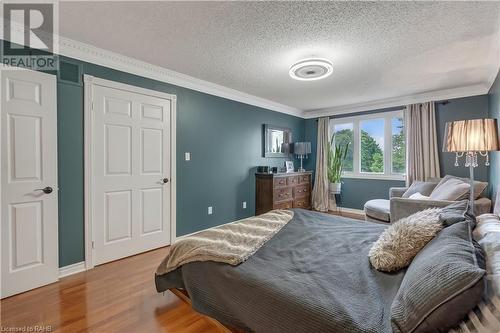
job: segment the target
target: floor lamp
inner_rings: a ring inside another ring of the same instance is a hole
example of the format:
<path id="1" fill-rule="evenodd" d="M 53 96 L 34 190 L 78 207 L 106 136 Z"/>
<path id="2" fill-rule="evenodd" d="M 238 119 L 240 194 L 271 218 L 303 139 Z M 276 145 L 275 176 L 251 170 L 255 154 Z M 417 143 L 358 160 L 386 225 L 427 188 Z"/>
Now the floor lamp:
<path id="1" fill-rule="evenodd" d="M 485 165 L 489 167 L 489 151 L 497 151 L 500 147 L 498 136 L 497 119 L 473 119 L 469 120 L 454 121 L 446 123 L 443 151 L 448 152 L 453 152 L 456 154 L 455 161 L 455 166 L 459 167 L 459 159 L 465 155 L 465 167 L 469 167 L 470 177 L 470 201 L 471 211 L 474 212 L 474 168 L 478 166 L 478 155 L 485 157 Z"/>

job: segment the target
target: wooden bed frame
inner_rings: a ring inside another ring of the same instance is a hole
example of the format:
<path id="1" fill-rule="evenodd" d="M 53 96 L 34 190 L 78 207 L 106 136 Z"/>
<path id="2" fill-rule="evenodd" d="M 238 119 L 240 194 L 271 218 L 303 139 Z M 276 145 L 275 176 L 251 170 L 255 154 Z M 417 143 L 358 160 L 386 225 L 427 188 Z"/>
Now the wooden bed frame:
<path id="1" fill-rule="evenodd" d="M 207 319 L 214 323 L 220 330 L 221 328 L 221 332 L 228 333 L 244 333 L 244 331 L 240 329 L 234 328 L 230 328 L 224 325 L 215 319 L 208 316 L 204 315 Z M 183 301 L 191 306 L 192 306 L 191 300 L 190 300 L 189 296 L 186 291 L 180 289 L 174 288 L 170 289 L 169 289 L 172 293 L 178 297 Z"/>

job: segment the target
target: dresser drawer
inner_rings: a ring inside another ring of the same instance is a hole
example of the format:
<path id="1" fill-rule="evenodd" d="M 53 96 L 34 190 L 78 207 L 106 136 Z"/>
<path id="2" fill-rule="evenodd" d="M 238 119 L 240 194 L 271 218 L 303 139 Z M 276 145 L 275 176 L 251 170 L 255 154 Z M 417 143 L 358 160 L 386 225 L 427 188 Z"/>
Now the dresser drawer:
<path id="1" fill-rule="evenodd" d="M 309 184 L 302 184 L 304 185 L 299 185 L 293 188 L 293 192 L 294 198 L 299 198 L 307 196 L 309 196 L 309 192 L 310 192 L 309 188 Z"/>
<path id="2" fill-rule="evenodd" d="M 284 188 L 280 188 L 274 189 L 273 193 L 273 197 L 275 202 L 279 201 L 290 200 L 292 199 L 292 188 L 290 187 L 286 187 Z"/>
<path id="3" fill-rule="evenodd" d="M 277 177 L 273 179 L 273 183 L 274 187 L 283 187 L 287 186 L 287 177 Z"/>
<path id="4" fill-rule="evenodd" d="M 302 175 L 298 176 L 298 182 L 299 184 L 310 183 L 310 175 Z"/>
<path id="5" fill-rule="evenodd" d="M 297 176 L 289 176 L 291 177 L 287 177 L 287 185 L 290 186 L 294 186 L 298 184 L 299 177 Z"/>
<path id="6" fill-rule="evenodd" d="M 308 195 L 307 197 L 299 198 L 295 199 L 293 202 L 293 208 L 301 208 L 306 209 L 310 208 L 310 198 Z"/>
<path id="7" fill-rule="evenodd" d="M 293 208 L 293 201 L 291 200 L 287 201 L 284 201 L 278 202 L 273 205 L 273 209 L 288 209 Z"/>

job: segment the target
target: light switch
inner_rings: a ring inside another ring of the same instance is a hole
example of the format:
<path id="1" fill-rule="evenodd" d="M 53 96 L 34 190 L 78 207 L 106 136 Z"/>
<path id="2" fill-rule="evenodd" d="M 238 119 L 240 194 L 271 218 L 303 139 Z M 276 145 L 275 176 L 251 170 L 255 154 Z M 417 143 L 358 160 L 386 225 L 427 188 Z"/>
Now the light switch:
<path id="1" fill-rule="evenodd" d="M 214 207 L 210 206 L 208 208 L 208 215 L 211 215 L 213 212 L 213 208 Z"/>
<path id="2" fill-rule="evenodd" d="M 190 161 L 191 159 L 191 154 L 188 152 L 186 152 L 185 155 L 185 161 Z"/>
<path id="3" fill-rule="evenodd" d="M 242 204 L 242 208 L 245 209 L 247 208 L 247 204 L 245 200 Z"/>

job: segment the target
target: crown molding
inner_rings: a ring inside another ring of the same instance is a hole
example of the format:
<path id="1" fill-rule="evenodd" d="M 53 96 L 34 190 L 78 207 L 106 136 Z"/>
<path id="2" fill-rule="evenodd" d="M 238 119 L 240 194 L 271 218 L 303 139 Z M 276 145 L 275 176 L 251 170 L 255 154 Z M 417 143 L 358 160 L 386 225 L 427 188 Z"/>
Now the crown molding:
<path id="1" fill-rule="evenodd" d="M 303 117 L 303 110 L 279 103 L 207 81 L 200 79 L 155 65 L 133 58 L 97 47 L 92 45 L 54 34 L 55 41 L 58 41 L 58 47 L 55 52 L 59 55 L 68 57 L 132 74 L 193 90 L 239 102 L 299 117 Z M 24 33 L 24 27 L 16 22 L 11 23 L 12 31 L 19 33 Z M 0 19 L 3 27 L 3 19 Z M 4 38 L 2 30 L 2 38 Z"/>
<path id="2" fill-rule="evenodd" d="M 220 85 L 177 72 L 113 52 L 84 43 L 59 36 L 59 53 L 64 56 L 72 58 L 141 76 L 182 87 L 244 103 L 267 109 L 300 117 L 303 117 L 303 111 L 299 109 L 288 106 Z"/>
<path id="3" fill-rule="evenodd" d="M 487 94 L 491 85 L 487 84 L 477 84 L 461 87 L 427 92 L 399 97 L 390 98 L 367 102 L 358 103 L 334 107 L 307 111 L 303 112 L 303 117 L 307 119 L 325 116 L 330 116 L 353 113 L 380 109 L 393 107 L 404 106 L 410 104 L 427 102 L 466 97 Z"/>

